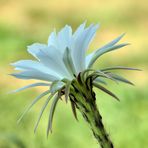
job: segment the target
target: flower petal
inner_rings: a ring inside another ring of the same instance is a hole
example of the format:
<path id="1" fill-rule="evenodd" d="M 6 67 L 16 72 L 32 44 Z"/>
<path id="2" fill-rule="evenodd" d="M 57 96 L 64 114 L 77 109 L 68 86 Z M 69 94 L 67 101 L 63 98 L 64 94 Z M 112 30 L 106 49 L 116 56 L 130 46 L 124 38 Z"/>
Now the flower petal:
<path id="1" fill-rule="evenodd" d="M 56 36 L 56 31 L 54 31 L 49 35 L 48 42 L 48 46 L 52 46 L 51 45 L 57 48 L 60 47 L 58 45 L 57 34 Z"/>
<path id="2" fill-rule="evenodd" d="M 61 30 L 58 34 L 58 37 L 59 49 L 62 50 L 62 54 L 65 50 L 65 48 L 69 47 L 70 49 L 72 38 L 72 30 L 70 26 L 67 25 L 62 29 Z"/>
<path id="3" fill-rule="evenodd" d="M 50 89 L 50 93 L 54 93 L 60 89 L 64 86 L 64 83 L 60 81 L 55 81 L 51 84 Z"/>
<path id="4" fill-rule="evenodd" d="M 71 77 L 71 76 L 68 72 L 64 64 L 62 59 L 62 55 L 60 53 L 59 55 L 59 50 L 53 46 L 47 46 L 43 44 L 34 44 L 28 47 L 28 52 L 30 53 L 40 61 L 44 66 L 49 68 L 49 69 L 62 77 L 72 78 Z"/>
<path id="5" fill-rule="evenodd" d="M 34 44 L 30 46 L 28 46 L 28 52 L 32 54 L 35 57 L 42 63 L 46 66 L 51 70 L 57 73 L 58 74 L 62 74 L 62 76 L 63 76 L 67 75 L 69 78 L 69 75 L 64 64 L 62 60 L 62 55 L 60 54 L 59 53 L 58 49 L 53 46 L 47 46 L 43 44 L 39 44 L 38 43 Z"/>
<path id="6" fill-rule="evenodd" d="M 27 70 L 35 70 L 48 74 L 53 75 L 60 78 L 60 76 L 56 73 L 47 67 L 45 66 L 41 63 L 37 61 L 29 60 L 21 60 L 14 63 L 11 63 L 11 65 L 16 67 L 16 70 L 24 70 L 22 71 Z"/>
<path id="7" fill-rule="evenodd" d="M 57 35 L 55 31 L 51 33 L 48 39 L 48 46 L 52 46 L 51 45 L 57 48 L 61 54 L 63 54 L 65 50 L 66 47 L 69 47 L 70 49 L 72 37 L 72 28 L 70 26 L 66 25 L 65 27 L 61 29 L 61 30 Z"/>
<path id="8" fill-rule="evenodd" d="M 35 43 L 29 46 L 27 46 L 27 51 L 37 59 L 39 60 L 37 56 L 36 55 L 38 54 L 39 50 L 47 47 L 47 45 L 38 43 Z"/>
<path id="9" fill-rule="evenodd" d="M 77 38 L 79 34 L 80 34 L 84 31 L 86 24 L 86 20 L 84 23 L 80 25 L 74 33 L 73 36 L 75 38 Z"/>
<path id="10" fill-rule="evenodd" d="M 85 58 L 86 50 L 87 50 L 90 43 L 95 34 L 98 27 L 98 25 L 93 25 L 93 24 L 91 25 L 83 31 L 80 31 L 80 34 L 77 34 L 77 36 L 73 36 L 73 41 L 71 49 L 72 51 L 72 55 L 75 67 L 76 67 L 77 71 L 77 73 L 78 73 L 84 70 L 85 68 Z"/>
<path id="11" fill-rule="evenodd" d="M 53 81 L 58 80 L 60 79 L 56 77 L 51 75 L 47 74 L 37 71 L 29 70 L 31 71 L 22 71 L 24 72 L 9 74 L 19 79 L 34 79 L 48 81 Z"/>
<path id="12" fill-rule="evenodd" d="M 49 46 L 51 47 L 48 47 L 41 49 L 40 50 L 36 55 L 40 61 L 42 63 L 51 70 L 58 74 L 59 75 L 64 78 L 64 77 L 71 78 L 71 76 L 68 72 L 63 62 L 62 56 L 60 55 L 58 50 L 53 46 Z"/>

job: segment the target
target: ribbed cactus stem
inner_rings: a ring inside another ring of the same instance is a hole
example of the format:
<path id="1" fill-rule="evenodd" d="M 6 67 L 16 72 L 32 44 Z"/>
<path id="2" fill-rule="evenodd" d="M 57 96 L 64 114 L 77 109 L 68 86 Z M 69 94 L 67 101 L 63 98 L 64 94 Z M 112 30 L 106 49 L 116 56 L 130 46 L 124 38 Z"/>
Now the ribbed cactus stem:
<path id="1" fill-rule="evenodd" d="M 109 136 L 106 131 L 102 121 L 102 118 L 97 107 L 96 103 L 96 99 L 95 94 L 92 89 L 92 84 L 91 79 L 86 83 L 85 84 L 87 85 L 81 84 L 77 81 L 73 82 L 73 87 L 70 91 L 70 99 L 75 106 L 81 113 L 84 118 L 89 125 L 92 131 L 94 136 L 100 145 L 101 148 L 113 148 L 113 145 L 109 137 Z"/>

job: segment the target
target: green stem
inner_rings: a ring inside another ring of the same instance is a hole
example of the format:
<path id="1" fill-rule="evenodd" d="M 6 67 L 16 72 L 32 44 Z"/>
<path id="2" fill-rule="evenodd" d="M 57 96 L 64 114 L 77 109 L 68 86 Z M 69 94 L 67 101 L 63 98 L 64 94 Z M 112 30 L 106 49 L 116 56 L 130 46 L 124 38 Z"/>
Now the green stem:
<path id="1" fill-rule="evenodd" d="M 94 136 L 98 142 L 100 144 L 101 148 L 113 148 L 113 145 L 109 137 L 109 136 L 106 131 L 103 124 L 101 115 L 100 114 L 96 104 L 96 99 L 95 94 L 92 89 L 92 85 L 90 80 L 85 86 L 84 84 L 82 85 L 76 81 L 73 83 L 73 87 L 70 91 L 70 100 L 74 103 L 76 107 L 81 113 L 84 118 L 87 122 L 89 124 Z"/>

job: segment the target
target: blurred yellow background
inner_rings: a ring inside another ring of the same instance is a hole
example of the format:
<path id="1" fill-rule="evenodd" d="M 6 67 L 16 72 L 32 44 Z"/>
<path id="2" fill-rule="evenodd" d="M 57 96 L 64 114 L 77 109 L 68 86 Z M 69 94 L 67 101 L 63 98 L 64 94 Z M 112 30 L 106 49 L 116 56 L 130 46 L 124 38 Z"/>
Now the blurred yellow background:
<path id="1" fill-rule="evenodd" d="M 86 20 L 88 25 L 91 23 L 99 23 L 101 26 L 97 33 L 95 39 L 91 45 L 89 52 L 101 46 L 126 31 L 126 34 L 122 41 L 131 43 L 131 45 L 122 49 L 105 55 L 99 59 L 95 66 L 97 68 L 120 65 L 139 68 L 143 70 L 142 72 L 130 71 L 120 72 L 124 76 L 135 83 L 135 87 L 122 84 L 117 85 L 111 82 L 108 88 L 117 94 L 121 99 L 120 103 L 113 100 L 105 94 L 97 90 L 97 103 L 102 114 L 104 123 L 116 148 L 148 148 L 148 99 L 148 89 L 147 91 L 148 83 L 148 41 L 147 37 L 148 15 L 148 1 L 128 0 L 121 1 L 117 0 L 108 1 L 106 0 L 55 0 L 0 0 L 0 72 L 1 70 L 0 84 L 0 148 L 84 148 L 97 148 L 98 146 L 96 141 L 87 125 L 79 114 L 79 122 L 76 122 L 72 115 L 70 108 L 70 104 L 60 101 L 57 108 L 53 125 L 53 133 L 46 139 L 47 114 L 49 111 L 49 106 L 42 119 L 36 135 L 32 131 L 42 104 L 44 100 L 38 103 L 25 117 L 21 124 L 17 125 L 16 122 L 20 114 L 34 97 L 44 90 L 44 88 L 38 88 L 32 89 L 15 94 L 6 94 L 7 92 L 30 83 L 31 81 L 18 80 L 9 76 L 8 74 L 13 72 L 12 67 L 8 64 L 21 59 L 26 59 L 33 58 L 26 52 L 26 46 L 36 42 L 46 43 L 49 33 L 55 28 L 58 30 L 68 24 L 74 29 Z"/>

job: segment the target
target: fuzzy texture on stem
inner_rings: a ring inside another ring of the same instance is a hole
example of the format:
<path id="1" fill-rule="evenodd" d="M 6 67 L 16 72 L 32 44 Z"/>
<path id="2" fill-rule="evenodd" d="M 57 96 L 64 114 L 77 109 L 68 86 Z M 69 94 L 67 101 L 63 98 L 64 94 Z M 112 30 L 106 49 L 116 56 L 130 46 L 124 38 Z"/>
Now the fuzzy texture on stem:
<path id="1" fill-rule="evenodd" d="M 99 111 L 97 107 L 95 93 L 94 94 L 92 87 L 93 89 L 92 81 L 90 77 L 86 82 L 85 85 L 77 81 L 73 81 L 72 86 L 73 86 L 70 91 L 69 98 L 70 96 L 70 101 L 72 102 L 73 106 L 75 106 L 81 113 L 85 120 L 89 125 L 92 131 L 94 136 L 98 142 L 100 144 L 101 148 L 113 148 L 113 145 L 109 137 L 109 136 L 106 131 L 102 121 L 102 118 Z M 74 113 L 76 118 L 77 120 L 76 112 Z"/>

